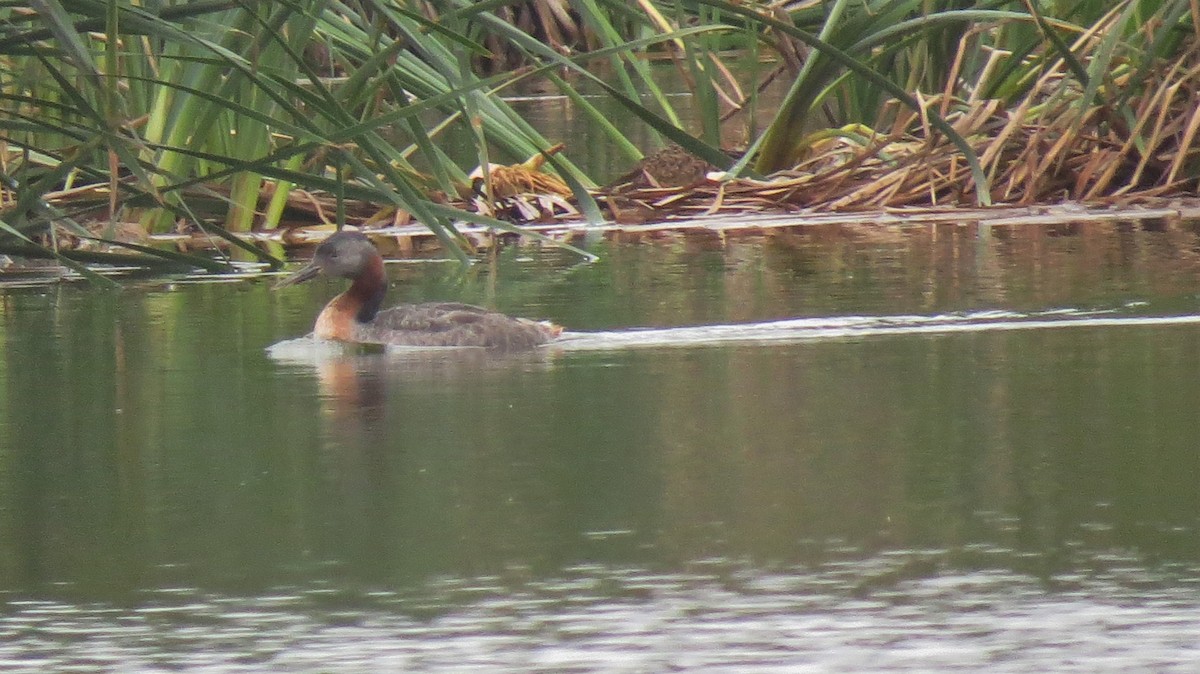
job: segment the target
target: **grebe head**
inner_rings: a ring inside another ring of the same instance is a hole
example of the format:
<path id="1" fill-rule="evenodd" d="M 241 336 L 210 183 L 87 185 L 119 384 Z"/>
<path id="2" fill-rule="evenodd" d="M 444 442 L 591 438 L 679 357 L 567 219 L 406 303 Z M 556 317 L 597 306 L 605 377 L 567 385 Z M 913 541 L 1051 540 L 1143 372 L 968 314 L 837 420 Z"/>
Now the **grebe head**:
<path id="1" fill-rule="evenodd" d="M 310 280 L 322 273 L 332 276 L 351 279 L 356 279 L 377 265 L 381 255 L 368 238 L 359 232 L 340 231 L 329 237 L 318 246 L 310 263 L 300 270 L 278 282 L 274 287 L 281 288 Z"/>

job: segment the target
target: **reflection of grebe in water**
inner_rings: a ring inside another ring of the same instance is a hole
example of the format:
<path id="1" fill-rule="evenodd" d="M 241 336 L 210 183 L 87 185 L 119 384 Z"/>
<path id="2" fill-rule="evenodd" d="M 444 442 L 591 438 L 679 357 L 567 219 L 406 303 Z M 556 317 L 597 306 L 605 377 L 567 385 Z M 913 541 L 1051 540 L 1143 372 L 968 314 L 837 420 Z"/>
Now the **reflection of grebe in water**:
<path id="1" fill-rule="evenodd" d="M 331 236 L 318 247 L 310 264 L 278 283 L 276 289 L 312 279 L 321 273 L 354 280 L 350 288 L 330 301 L 317 317 L 313 333 L 317 338 L 344 342 L 423 346 L 462 346 L 485 347 L 503 350 L 518 350 L 534 348 L 558 336 L 563 328 L 550 323 L 512 317 L 476 306 L 458 303 L 431 303 L 402 305 L 380 310 L 387 286 L 382 257 L 367 237 L 357 232 L 342 231 Z"/>

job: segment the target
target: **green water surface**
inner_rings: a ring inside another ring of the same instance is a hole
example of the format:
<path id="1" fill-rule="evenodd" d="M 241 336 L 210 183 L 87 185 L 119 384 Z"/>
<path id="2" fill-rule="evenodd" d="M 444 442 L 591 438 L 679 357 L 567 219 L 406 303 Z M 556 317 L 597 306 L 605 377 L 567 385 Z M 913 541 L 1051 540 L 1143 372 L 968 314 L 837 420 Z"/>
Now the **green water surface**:
<path id="1" fill-rule="evenodd" d="M 760 667 L 921 669 L 921 663 L 1036 671 L 1070 662 L 1185 668 L 1200 659 L 1193 646 L 1200 595 L 1200 420 L 1200 326 L 1132 326 L 802 339 L 795 342 L 553 352 L 523 357 L 355 355 L 300 362 L 269 359 L 267 346 L 305 333 L 337 281 L 273 293 L 266 277 L 224 281 L 149 278 L 110 293 L 76 283 L 8 285 L 0 291 L 0 632 L 0 661 L 14 671 L 232 667 L 238 671 L 380 671 L 391 666 L 454 672 L 465 663 L 492 671 L 565 671 L 558 648 L 577 671 L 660 671 L 667 666 L 748 672 Z M 883 230 L 824 228 L 773 240 L 598 247 L 602 262 L 580 267 L 566 254 L 513 251 L 464 275 L 447 263 L 390 265 L 391 301 L 456 298 L 594 331 L 796 318 L 991 311 L 1106 310 L 1117 316 L 1190 315 L 1200 311 L 1199 237 L 1186 225 L 1099 223 L 1054 229 L 921 226 Z M 933 647 L 940 661 L 896 656 L 906 638 Z M 1108 633 L 1115 624 L 1131 636 L 1126 649 Z"/>

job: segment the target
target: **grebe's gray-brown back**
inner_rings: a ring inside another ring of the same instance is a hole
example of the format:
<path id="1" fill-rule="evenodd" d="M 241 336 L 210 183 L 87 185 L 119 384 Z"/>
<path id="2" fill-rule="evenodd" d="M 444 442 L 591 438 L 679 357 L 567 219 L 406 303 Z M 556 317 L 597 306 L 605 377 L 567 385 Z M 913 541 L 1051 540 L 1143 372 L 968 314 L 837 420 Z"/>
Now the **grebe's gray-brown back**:
<path id="1" fill-rule="evenodd" d="M 513 317 L 472 305 L 457 303 L 432 303 L 400 305 L 380 310 L 387 284 L 382 257 L 368 238 L 358 232 L 342 231 L 332 235 L 317 248 L 311 263 L 275 285 L 279 288 L 307 281 L 321 274 L 352 279 L 350 288 L 330 301 L 317 317 L 313 333 L 318 338 L 345 342 L 425 346 L 466 346 L 513 350 L 534 348 L 558 336 L 563 328 L 554 324 Z"/>

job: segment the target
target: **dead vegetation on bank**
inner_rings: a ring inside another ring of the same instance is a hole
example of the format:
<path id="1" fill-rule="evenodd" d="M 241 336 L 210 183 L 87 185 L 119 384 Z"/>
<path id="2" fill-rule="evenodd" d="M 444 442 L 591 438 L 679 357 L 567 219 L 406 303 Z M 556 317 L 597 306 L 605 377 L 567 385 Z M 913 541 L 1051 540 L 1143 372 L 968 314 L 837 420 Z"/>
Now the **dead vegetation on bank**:
<path id="1" fill-rule="evenodd" d="M 970 144 L 989 180 L 991 201 L 999 207 L 1071 204 L 1087 206 L 1145 206 L 1198 197 L 1196 134 L 1200 129 L 1200 56 L 1190 53 L 1152 74 L 1162 85 L 1128 102 L 1133 116 L 1117 116 L 1108 106 L 1081 106 L 1078 100 L 1060 95 L 1061 72 L 1047 72 L 1014 109 L 996 100 L 966 100 L 945 94 L 919 97 L 925 110 L 937 111 Z M 648 156 L 611 185 L 590 192 L 609 221 L 622 225 L 737 213 L 840 212 L 870 213 L 899 209 L 972 208 L 979 202 L 975 184 L 959 149 L 929 124 L 926 115 L 896 107 L 892 128 L 881 132 L 858 124 L 814 134 L 808 141 L 804 158 L 793 168 L 761 178 L 735 178 L 673 144 Z M 454 196 L 430 192 L 432 200 L 523 226 L 579 223 L 583 219 L 566 183 L 546 170 L 541 155 L 524 164 L 493 167 L 488 186 L 476 170 L 473 183 Z M 331 229 L 337 221 L 338 201 L 332 194 L 295 188 L 288 193 L 286 214 L 277 233 L 284 243 L 310 240 L 296 229 Z M 410 213 L 348 198 L 342 204 L 344 224 L 365 229 L 405 226 L 414 222 Z M 47 194 L 48 203 L 79 214 L 93 204 L 98 215 L 107 202 L 106 185 Z M 145 238 L 134 223 L 123 223 L 114 231 L 120 240 L 139 241 Z M 197 189 L 194 196 L 222 199 L 221 187 Z M 1127 71 L 1112 78 L 1109 86 L 1122 87 L 1135 74 Z M 264 206 L 276 196 L 270 183 L 259 201 Z"/>
<path id="2" fill-rule="evenodd" d="M 674 144 L 649 155 L 610 186 L 590 191 L 608 221 L 623 225 L 736 213 L 841 212 L 871 213 L 899 209 L 973 208 L 979 200 L 967 163 L 958 147 L 929 124 L 927 111 L 935 111 L 970 144 L 988 180 L 991 203 L 1004 207 L 1052 206 L 1067 203 L 1093 207 L 1150 206 L 1198 197 L 1200 110 L 1200 55 L 1190 51 L 1146 76 L 1121 67 L 1104 85 L 1115 90 L 1129 90 L 1129 77 L 1150 77 L 1161 84 L 1126 102 L 1133 114 L 1119 115 L 1108 105 L 1082 106 L 1083 91 L 1073 97 L 1062 95 L 1063 66 L 1044 73 L 1015 108 L 995 99 L 963 99 L 946 93 L 919 97 L 922 111 L 910 111 L 897 104 L 880 116 L 894 119 L 887 131 L 856 125 L 819 132 L 806 139 L 804 157 L 792 168 L 761 178 L 736 178 Z M 429 193 L 431 200 L 522 226 L 579 223 L 582 217 L 568 185 L 548 171 L 540 154 L 524 164 L 492 167 L 489 185 L 478 169 L 460 194 Z M 338 205 L 334 195 L 295 188 L 287 195 L 287 212 L 278 233 L 284 242 L 308 240 L 294 229 L 329 229 L 335 224 Z M 348 198 L 342 205 L 345 223 L 365 230 L 413 224 L 411 213 Z M 74 211 L 89 199 L 99 207 L 107 201 L 102 188 L 49 194 L 49 202 Z M 260 201 L 265 206 L 275 195 L 269 184 Z M 220 187 L 213 187 L 208 196 L 220 199 Z M 138 235 L 127 226 L 120 231 L 127 237 Z M 564 149 L 560 144 L 547 151 L 550 155 Z"/>
<path id="3" fill-rule="evenodd" d="M 298 61 L 272 79 L 209 59 L 203 46 L 186 42 L 199 56 L 179 60 L 215 81 L 228 77 L 256 90 L 307 75 L 305 87 L 273 89 L 261 109 L 183 90 L 165 74 L 146 83 L 159 87 L 124 100 L 126 114 L 158 95 L 213 126 L 200 134 L 180 115 L 167 115 L 172 134 L 152 115 L 167 105 L 128 119 L 70 110 L 56 117 L 58 90 L 38 88 L 73 81 L 75 69 L 113 44 L 86 32 L 88 52 L 62 62 L 63 77 L 36 76 L 21 52 L 0 55 L 14 72 L 29 72 L 7 96 L 19 129 L 38 126 L 35 142 L 13 131 L 0 159 L 0 198 L 8 207 L 0 221 L 0 241 L 32 236 L 53 251 L 147 241 L 148 233 L 194 235 L 195 244 L 239 245 L 243 239 L 303 242 L 343 224 L 370 230 L 422 224 L 444 249 L 470 240 L 462 232 L 612 223 L 617 226 L 756 213 L 877 213 L 978 207 L 1078 204 L 1087 208 L 1155 205 L 1198 196 L 1196 138 L 1200 125 L 1200 14 L 1191 0 L 1170 0 L 1148 9 L 1131 0 L 1085 3 L 1058 19 L 1038 14 L 1061 8 L 1025 3 L 988 4 L 884 2 L 870 8 L 804 2 L 777 9 L 700 0 L 701 14 L 675 24 L 646 4 L 646 25 L 662 35 L 628 44 L 579 42 L 617 55 L 651 92 L 654 103 L 639 105 L 632 81 L 608 91 L 636 121 L 671 142 L 601 189 L 568 159 L 594 149 L 571 144 L 545 167 L 539 154 L 527 162 L 469 175 L 439 148 L 441 131 L 470 119 L 476 143 L 506 151 L 480 157 L 557 152 L 492 95 L 522 78 L 520 72 L 465 84 L 452 77 L 425 92 L 433 55 L 437 72 L 457 72 L 462 64 L 438 41 L 452 35 L 460 48 L 471 28 L 483 26 L 485 42 L 524 28 L 518 39 L 490 47 L 520 50 L 522 68 L 540 66 L 562 91 L 633 161 L 630 141 L 561 74 L 607 86 L 577 60 L 529 46 L 558 42 L 560 14 L 531 14 L 507 23 L 485 12 L 446 26 L 426 2 L 427 17 L 390 14 L 385 2 L 361 17 L 280 14 L 279 22 L 309 23 L 336 48 L 321 60 L 337 77 L 319 77 Z M 772 66 L 756 72 L 757 82 L 784 71 L 794 80 L 765 132 L 746 131 L 747 154 L 725 157 L 701 140 L 728 136 L 725 125 L 755 98 L 717 95 L 727 81 L 726 54 L 759 54 Z M 674 58 L 698 103 L 710 105 L 695 136 L 685 134 L 643 59 L 648 49 Z M 68 35 L 89 20 L 63 12 L 42 15 Z M 431 126 L 408 116 L 415 107 L 446 116 Z M 215 33 L 258 55 L 259 43 L 241 44 L 247 33 Z M 179 39 L 170 15 L 161 17 L 160 39 Z M 53 38 L 28 27 L 28 41 L 53 45 Z M 422 176 L 408 160 L 414 156 L 435 167 Z M 429 40 L 426 51 L 410 50 L 403 38 Z M 467 93 L 480 94 L 466 107 L 448 104 Z M 371 55 L 382 39 L 394 60 Z M 228 19 L 252 23 L 256 18 L 231 9 Z M 464 213 L 477 215 L 481 226 L 463 226 Z M 369 18 L 390 28 L 377 35 Z M 241 67 L 229 48 L 222 57 Z"/>

